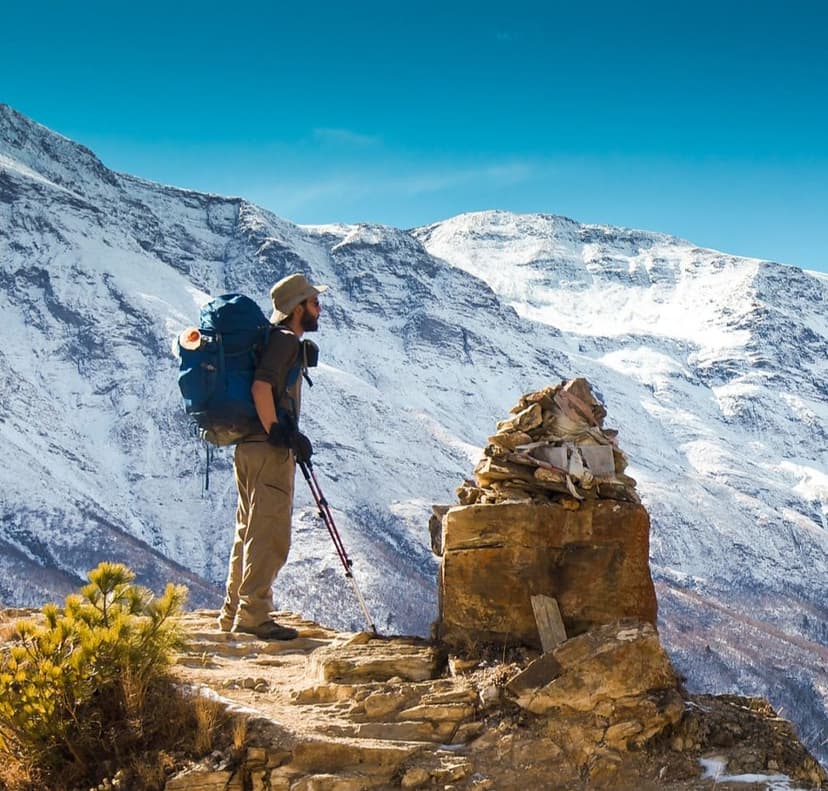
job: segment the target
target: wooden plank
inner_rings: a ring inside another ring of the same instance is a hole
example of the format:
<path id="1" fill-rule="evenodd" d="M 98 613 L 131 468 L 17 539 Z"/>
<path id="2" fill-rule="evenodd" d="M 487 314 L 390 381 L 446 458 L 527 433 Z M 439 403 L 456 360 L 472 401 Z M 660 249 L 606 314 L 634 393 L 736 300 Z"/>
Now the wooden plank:
<path id="1" fill-rule="evenodd" d="M 560 613 L 559 607 L 556 599 L 542 595 L 531 596 L 531 602 L 544 653 L 549 652 L 567 639 L 565 628 Z"/>

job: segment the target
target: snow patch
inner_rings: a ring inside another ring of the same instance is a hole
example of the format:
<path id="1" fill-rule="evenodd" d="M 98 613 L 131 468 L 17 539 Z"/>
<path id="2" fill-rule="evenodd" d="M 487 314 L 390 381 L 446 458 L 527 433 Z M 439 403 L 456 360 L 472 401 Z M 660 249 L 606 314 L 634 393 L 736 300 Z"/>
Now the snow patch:
<path id="1" fill-rule="evenodd" d="M 806 791 L 808 790 L 798 786 L 792 785 L 792 779 L 786 775 L 780 774 L 751 774 L 729 775 L 725 773 L 727 761 L 719 756 L 712 756 L 707 758 L 701 758 L 700 763 L 704 770 L 704 778 L 712 779 L 719 783 L 727 782 L 756 784 L 763 783 L 766 791 Z"/>

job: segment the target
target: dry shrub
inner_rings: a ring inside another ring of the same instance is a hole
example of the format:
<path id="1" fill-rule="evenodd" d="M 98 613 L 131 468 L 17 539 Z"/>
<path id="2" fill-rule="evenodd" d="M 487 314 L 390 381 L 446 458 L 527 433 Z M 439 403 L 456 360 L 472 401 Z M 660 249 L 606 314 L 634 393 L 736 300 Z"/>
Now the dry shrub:
<path id="1" fill-rule="evenodd" d="M 223 706 L 215 699 L 200 694 L 194 701 L 194 715 L 197 723 L 194 738 L 195 750 L 202 755 L 214 750 L 215 738 L 224 710 Z"/>
<path id="2" fill-rule="evenodd" d="M 169 585 L 160 598 L 132 584 L 135 575 L 122 564 L 103 563 L 88 574 L 89 582 L 79 594 L 67 597 L 63 610 L 52 604 L 43 608 L 44 623 L 22 621 L 16 625 L 11 646 L 0 655 L 0 781 L 11 791 L 90 787 L 119 770 L 142 774 L 148 783 L 129 782 L 132 789 L 163 788 L 163 770 L 149 769 L 164 763 L 161 750 L 190 749 L 197 722 L 192 700 L 175 688 L 169 672 L 174 653 L 182 641 L 176 619 L 182 608 L 186 593 L 184 587 Z"/>
<path id="3" fill-rule="evenodd" d="M 0 788 L 14 791 L 17 789 L 32 788 L 31 780 L 31 776 L 20 763 L 13 761 L 9 762 L 4 760 L 0 765 Z"/>
<path id="4" fill-rule="evenodd" d="M 0 642 L 5 642 L 12 638 L 15 632 L 15 624 L 12 622 L 5 622 L 0 619 Z"/>
<path id="5" fill-rule="evenodd" d="M 241 753 L 246 746 L 248 734 L 248 721 L 246 717 L 242 716 L 238 716 L 233 720 L 232 737 L 232 744 L 237 753 Z"/>

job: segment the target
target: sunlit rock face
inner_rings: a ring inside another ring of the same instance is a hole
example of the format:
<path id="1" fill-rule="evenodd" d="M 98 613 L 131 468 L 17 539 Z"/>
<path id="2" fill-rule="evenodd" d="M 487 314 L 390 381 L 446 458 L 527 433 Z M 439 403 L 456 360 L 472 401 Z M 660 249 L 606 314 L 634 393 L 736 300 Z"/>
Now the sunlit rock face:
<path id="1" fill-rule="evenodd" d="M 634 617 L 655 624 L 657 609 L 655 593 L 648 565 L 649 519 L 641 505 L 615 501 L 590 501 L 577 505 L 511 503 L 465 506 L 450 509 L 444 519 L 444 542 L 440 583 L 441 587 L 440 636 L 451 644 L 486 642 L 515 642 L 540 647 L 539 637 L 531 603 L 532 595 L 544 595 L 557 599 L 567 635 L 572 636 L 623 617 Z"/>

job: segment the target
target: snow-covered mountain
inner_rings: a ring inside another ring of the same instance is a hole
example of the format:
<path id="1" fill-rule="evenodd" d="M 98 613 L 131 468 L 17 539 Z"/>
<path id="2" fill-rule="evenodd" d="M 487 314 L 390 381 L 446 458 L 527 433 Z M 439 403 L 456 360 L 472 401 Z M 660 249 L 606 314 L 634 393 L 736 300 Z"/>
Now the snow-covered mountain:
<path id="1" fill-rule="evenodd" d="M 234 495 L 229 452 L 218 452 L 208 492 L 201 489 L 204 454 L 181 412 L 170 342 L 180 328 L 193 322 L 206 295 L 238 290 L 258 298 L 264 309 L 270 284 L 294 270 L 328 285 L 318 337 L 322 362 L 303 398 L 305 431 L 315 440 L 317 472 L 380 630 L 426 633 L 436 613 L 434 570 L 426 529 L 431 504 L 454 502 L 453 490 L 471 470 L 488 435 L 521 393 L 574 376 L 586 376 L 602 394 L 652 520 L 652 565 L 659 595 L 661 635 L 692 689 L 765 694 L 799 725 L 804 740 L 825 759 L 828 718 L 826 573 L 828 569 L 828 318 L 828 277 L 769 262 L 727 256 L 662 234 L 582 224 L 561 217 L 490 212 L 464 215 L 413 232 L 369 225 L 299 227 L 245 201 L 154 184 L 108 170 L 91 152 L 0 105 L 0 510 L 0 599 L 5 604 L 36 604 L 69 591 L 102 557 L 126 561 L 152 587 L 170 579 L 188 582 L 194 604 L 218 603 L 232 531 Z M 337 626 L 359 625 L 361 616 L 301 479 L 292 556 L 277 585 L 278 603 Z"/>

